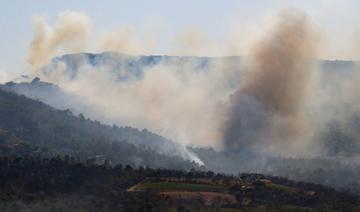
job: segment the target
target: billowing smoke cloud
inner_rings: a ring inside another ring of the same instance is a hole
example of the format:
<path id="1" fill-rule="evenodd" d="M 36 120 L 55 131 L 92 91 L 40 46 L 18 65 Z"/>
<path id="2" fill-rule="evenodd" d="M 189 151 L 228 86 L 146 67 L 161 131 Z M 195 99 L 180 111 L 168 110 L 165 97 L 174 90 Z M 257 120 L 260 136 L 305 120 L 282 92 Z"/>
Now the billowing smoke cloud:
<path id="1" fill-rule="evenodd" d="M 123 81 L 118 81 L 118 74 L 125 75 L 128 70 L 123 70 L 116 74 L 110 71 L 108 66 L 94 68 L 90 65 L 85 64 L 79 68 L 75 79 L 70 79 L 67 71 L 60 69 L 39 77 L 57 84 L 68 91 L 80 96 L 87 104 L 94 108 L 91 114 L 85 114 L 90 117 L 110 124 L 115 123 L 121 126 L 128 125 L 140 128 L 146 128 L 186 145 L 220 146 L 221 134 L 220 130 L 222 121 L 222 107 L 225 97 L 233 90 L 229 77 L 238 78 L 238 69 L 230 69 L 230 64 L 223 65 L 224 61 L 212 62 L 207 70 L 199 70 L 197 60 L 181 60 L 167 61 L 165 57 L 159 64 L 145 70 L 144 75 L 139 78 L 130 79 Z M 219 72 L 220 68 L 224 70 Z"/>
<path id="2" fill-rule="evenodd" d="M 28 62 L 38 71 L 34 74 L 44 80 L 52 82 L 69 91 L 78 95 L 94 108 L 91 113 L 86 116 L 111 124 L 128 125 L 141 128 L 145 127 L 184 144 L 221 146 L 221 131 L 223 107 L 227 95 L 234 90 L 234 79 L 238 78 L 239 70 L 237 59 L 226 58 L 210 62 L 202 71 L 200 62 L 206 64 L 207 57 L 193 61 L 187 60 L 169 61 L 165 58 L 156 65 L 144 71 L 144 76 L 131 78 L 126 81 L 119 81 L 117 73 L 123 76 L 131 75 L 131 70 L 124 66 L 115 67 L 115 70 L 110 70 L 111 64 L 95 68 L 89 64 L 78 62 L 83 59 L 81 56 L 72 58 L 74 64 L 81 64 L 71 71 L 78 73 L 76 78 L 70 80 L 67 64 L 61 64 L 49 74 L 42 73 L 40 67 L 55 55 L 88 49 L 85 41 L 93 34 L 91 30 L 91 22 L 87 16 L 77 12 L 67 11 L 60 14 L 56 26 L 50 26 L 42 17 L 36 19 L 34 30 L 34 37 L 31 44 L 31 50 Z M 129 54 L 140 54 L 147 52 L 156 47 L 156 39 L 152 38 L 154 29 L 150 26 L 147 34 L 151 37 L 147 39 L 143 39 L 134 27 L 130 25 L 126 27 L 121 27 L 116 30 L 104 33 L 96 43 L 99 51 L 114 51 Z M 175 38 L 174 43 L 176 54 L 187 55 L 205 55 L 216 48 L 213 42 L 208 39 L 206 33 L 196 28 L 182 32 Z M 121 59 L 126 63 L 127 56 Z"/>
<path id="3" fill-rule="evenodd" d="M 33 70 L 36 70 L 45 64 L 49 62 L 49 60 L 55 56 L 63 53 L 67 53 L 84 51 L 86 44 L 88 38 L 91 30 L 91 25 L 89 19 L 86 15 L 82 13 L 69 11 L 65 11 L 59 15 L 56 25 L 53 27 L 50 26 L 44 17 L 40 16 L 36 17 L 34 21 L 34 36 L 31 45 L 30 52 L 28 58 L 28 63 L 32 66 Z"/>
<path id="4" fill-rule="evenodd" d="M 314 79 L 312 63 L 317 54 L 317 35 L 305 15 L 298 11 L 293 10 L 282 14 L 277 22 L 250 51 L 251 58 L 241 58 L 241 67 L 238 59 L 230 58 L 195 58 L 189 57 L 152 59 L 148 61 L 135 57 L 130 58 L 132 65 L 157 62 L 154 66 L 146 67 L 140 75 L 125 65 L 129 57 L 122 54 L 121 63 L 116 66 L 109 59 L 107 64 L 100 67 L 89 64 L 87 60 L 76 62 L 84 58 L 80 55 L 74 56 L 70 62 L 78 65 L 61 64 L 49 74 L 37 72 L 41 79 L 52 82 L 77 95 L 88 105 L 86 116 L 109 124 L 128 125 L 140 128 L 146 128 L 186 145 L 223 147 L 227 150 L 253 149 L 284 154 L 298 153 L 312 148 L 305 148 L 315 143 L 314 134 L 330 119 L 324 113 L 319 113 L 325 105 L 324 97 L 317 99 L 320 92 L 309 91 Z M 83 14 L 69 11 L 61 14 L 54 28 L 42 19 L 38 23 L 32 44 L 30 62 L 37 67 L 49 60 L 53 55 L 64 52 L 69 53 L 71 49 L 88 49 L 80 38 L 88 39 L 91 27 L 90 20 Z M 155 39 L 143 40 L 136 28 L 129 26 L 105 33 L 96 45 L 101 50 L 133 54 L 141 54 L 156 47 Z M 175 37 L 172 50 L 179 55 L 207 55 L 216 50 L 220 51 L 228 49 L 212 41 L 207 34 L 196 28 L 190 28 Z M 315 104 L 316 108 L 311 108 L 316 116 L 308 114 L 308 104 Z M 86 26 L 78 31 L 69 26 Z M 76 73 L 76 77 L 69 77 L 69 73 Z M 231 44 L 236 41 L 226 41 Z M 77 34 L 71 38 L 72 33 Z"/>
<path id="5" fill-rule="evenodd" d="M 285 149 L 293 147 L 297 145 L 296 140 L 305 133 L 306 127 L 308 123 L 304 123 L 305 119 L 303 108 L 307 99 L 309 86 L 312 78 L 311 67 L 311 61 L 315 58 L 316 48 L 316 42 L 313 30 L 305 15 L 301 12 L 292 10 L 282 13 L 273 29 L 265 35 L 263 39 L 255 46 L 252 56 L 253 61 L 244 84 L 235 93 L 231 98 L 231 108 L 224 129 L 224 136 L 225 148 L 232 150 L 237 150 L 249 148 L 275 149 L 281 153 Z"/>

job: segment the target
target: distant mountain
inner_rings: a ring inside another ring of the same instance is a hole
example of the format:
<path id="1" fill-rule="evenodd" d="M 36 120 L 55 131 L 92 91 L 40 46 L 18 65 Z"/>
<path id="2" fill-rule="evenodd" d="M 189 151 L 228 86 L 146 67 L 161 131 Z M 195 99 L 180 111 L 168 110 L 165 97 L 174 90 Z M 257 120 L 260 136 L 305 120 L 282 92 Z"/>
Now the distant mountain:
<path id="1" fill-rule="evenodd" d="M 352 72 L 357 62 L 356 61 L 346 60 L 324 60 L 320 62 L 322 70 L 326 71 L 327 73 L 332 72 L 337 72 L 348 73 Z"/>
<path id="2" fill-rule="evenodd" d="M 116 52 L 105 52 L 101 53 L 84 53 L 68 54 L 56 57 L 47 65 L 43 67 L 42 72 L 46 75 L 61 70 L 68 74 L 69 78 L 75 78 L 82 67 L 86 65 L 100 70 L 112 72 L 117 76 L 119 80 L 125 80 L 138 78 L 142 76 L 144 72 L 150 68 L 160 64 L 177 66 L 179 70 L 189 67 L 197 71 L 206 71 L 216 63 L 224 63 L 231 64 L 231 68 L 241 68 L 243 59 L 239 56 L 215 57 L 203 57 L 181 56 L 151 55 L 141 55 L 135 56 L 123 54 Z M 321 70 L 329 74 L 347 74 L 352 72 L 356 64 L 356 61 L 344 60 L 321 60 L 317 62 L 320 66 Z"/>
<path id="3" fill-rule="evenodd" d="M 96 68 L 98 70 L 107 71 L 116 75 L 118 80 L 126 80 L 140 78 L 146 70 L 159 64 L 168 65 L 175 65 L 180 69 L 186 67 L 191 67 L 195 70 L 205 71 L 209 68 L 216 62 L 223 61 L 235 63 L 240 63 L 241 59 L 240 57 L 225 57 L 221 58 L 201 57 L 190 57 L 168 56 L 156 56 L 152 55 L 148 56 L 143 55 L 135 56 L 127 55 L 115 52 L 106 52 L 98 54 L 88 53 L 69 54 L 57 57 L 52 60 L 50 64 L 46 65 L 41 71 L 46 75 L 52 74 L 57 71 L 60 70 L 64 71 L 70 79 L 75 78 L 80 70 L 85 65 Z"/>

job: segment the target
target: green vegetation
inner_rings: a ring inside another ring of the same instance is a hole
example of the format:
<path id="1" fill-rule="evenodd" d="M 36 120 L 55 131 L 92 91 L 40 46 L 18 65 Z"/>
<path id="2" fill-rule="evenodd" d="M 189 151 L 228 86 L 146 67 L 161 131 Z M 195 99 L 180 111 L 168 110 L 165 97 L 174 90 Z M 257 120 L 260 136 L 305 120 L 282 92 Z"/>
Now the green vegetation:
<path id="1" fill-rule="evenodd" d="M 228 188 L 224 186 L 217 185 L 201 184 L 190 183 L 176 182 L 145 182 L 136 187 L 135 189 L 140 190 L 151 190 L 172 191 L 176 190 L 183 191 L 205 191 L 218 192 L 222 192 L 228 190 Z"/>
<path id="2" fill-rule="evenodd" d="M 337 191 L 323 186 L 306 183 L 299 183 L 273 177 L 254 174 L 244 174 L 238 177 L 192 170 L 188 172 L 175 170 L 142 168 L 134 169 L 128 165 L 124 166 L 120 165 L 112 167 L 107 164 L 97 165 L 89 161 L 83 163 L 75 158 L 69 156 L 50 158 L 45 158 L 28 156 L 26 157 L 0 157 L 0 211 L 172 211 L 232 211 L 240 209 L 244 211 L 304 211 L 308 209 L 312 211 L 359 211 L 359 197 Z M 178 189 L 195 194 L 182 196 Z M 127 190 L 140 183 L 139 190 L 131 191 Z M 277 181 L 275 187 L 272 183 L 260 184 L 265 179 L 269 182 Z M 208 191 L 202 196 L 197 195 L 198 191 Z M 168 195 L 163 196 L 162 191 L 170 191 Z M 309 195 L 309 191 L 313 191 L 314 195 Z M 179 182 L 169 182 L 175 179 Z"/>
<path id="3" fill-rule="evenodd" d="M 288 192 L 294 192 L 292 193 L 298 192 L 298 189 L 296 189 L 292 187 L 284 185 L 276 184 L 271 184 L 268 186 L 276 189 L 284 190 Z"/>

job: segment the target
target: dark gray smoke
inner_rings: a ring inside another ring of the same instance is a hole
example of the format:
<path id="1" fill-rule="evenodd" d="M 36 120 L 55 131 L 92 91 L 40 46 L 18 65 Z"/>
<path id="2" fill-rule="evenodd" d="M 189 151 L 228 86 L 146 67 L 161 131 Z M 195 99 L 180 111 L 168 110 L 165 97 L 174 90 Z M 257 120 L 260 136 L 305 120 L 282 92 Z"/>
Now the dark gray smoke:
<path id="1" fill-rule="evenodd" d="M 225 149 L 236 150 L 249 147 L 253 148 L 258 147 L 265 148 L 272 147 L 280 150 L 288 147 L 283 145 L 288 143 L 295 138 L 304 133 L 305 129 L 304 118 L 302 109 L 307 98 L 308 94 L 307 90 L 311 79 L 311 60 L 315 55 L 315 49 L 314 34 L 310 24 L 304 14 L 300 12 L 291 10 L 282 13 L 271 32 L 267 34 L 255 47 L 252 56 L 253 64 L 250 69 L 244 85 L 239 88 L 231 97 L 231 104 L 224 130 L 224 139 Z"/>

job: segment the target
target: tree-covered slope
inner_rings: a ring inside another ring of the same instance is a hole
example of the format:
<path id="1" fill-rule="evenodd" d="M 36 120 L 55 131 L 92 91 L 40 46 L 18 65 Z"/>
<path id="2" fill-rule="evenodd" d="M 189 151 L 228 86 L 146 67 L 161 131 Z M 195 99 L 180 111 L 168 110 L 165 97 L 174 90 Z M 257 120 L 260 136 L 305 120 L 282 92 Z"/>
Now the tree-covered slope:
<path id="1" fill-rule="evenodd" d="M 169 146 L 169 151 L 173 148 L 177 148 L 176 145 L 171 145 L 170 141 L 165 139 L 146 130 L 139 131 L 138 129 L 127 127 L 107 126 L 95 121 L 87 120 L 83 115 L 75 116 L 68 110 L 57 110 L 41 102 L 17 95 L 14 93 L 0 89 L 0 139 L 1 155 L 31 154 L 50 155 L 58 154 L 63 155 L 68 154 L 82 159 L 83 160 L 92 159 L 101 162 L 107 159 L 113 163 L 119 163 L 154 167 L 187 169 L 193 167 L 194 163 L 190 162 L 179 156 L 172 156 L 160 153 L 149 146 L 139 144 L 139 140 L 145 143 L 158 143 L 158 145 Z"/>

